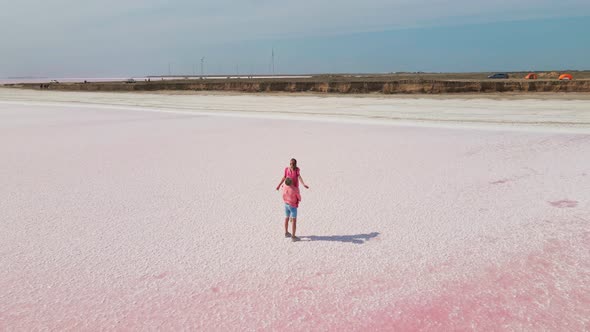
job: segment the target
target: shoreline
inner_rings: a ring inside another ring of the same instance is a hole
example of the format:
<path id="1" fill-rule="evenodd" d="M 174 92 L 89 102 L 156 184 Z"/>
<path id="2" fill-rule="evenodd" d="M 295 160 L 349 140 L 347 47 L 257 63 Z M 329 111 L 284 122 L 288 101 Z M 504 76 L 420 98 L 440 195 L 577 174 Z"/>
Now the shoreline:
<path id="1" fill-rule="evenodd" d="M 254 93 L 250 92 L 220 91 L 211 91 L 160 90 L 156 91 L 111 91 L 114 93 L 133 93 L 144 94 L 167 95 L 187 95 L 204 96 L 208 95 L 221 96 L 273 96 L 306 97 L 344 98 L 348 97 L 375 99 L 429 99 L 452 100 L 468 100 L 479 99 L 502 100 L 590 100 L 590 93 L 584 92 L 516 92 L 512 93 L 508 92 L 498 93 L 454 93 L 432 94 L 393 94 L 371 93 L 330 94 L 318 92 L 283 92 L 279 91 L 261 92 Z"/>
<path id="2" fill-rule="evenodd" d="M 258 92 L 238 91 L 229 90 L 225 91 L 213 90 L 155 90 L 151 91 L 139 90 L 117 90 L 113 91 L 101 90 L 94 91 L 76 90 L 49 90 L 56 92 L 91 93 L 106 94 L 110 93 L 121 94 L 134 94 L 196 96 L 280 96 L 298 97 L 353 98 L 384 99 L 427 99 L 450 100 L 468 100 L 479 99 L 502 100 L 590 100 L 590 92 L 476 92 L 438 93 L 437 94 L 421 93 L 410 93 L 386 94 L 378 92 L 360 93 L 329 93 L 313 91 L 290 92 L 286 91 L 262 91 Z M 49 91 L 34 89 L 0 84 L 0 90 L 33 91 L 42 91 L 43 94 Z"/>

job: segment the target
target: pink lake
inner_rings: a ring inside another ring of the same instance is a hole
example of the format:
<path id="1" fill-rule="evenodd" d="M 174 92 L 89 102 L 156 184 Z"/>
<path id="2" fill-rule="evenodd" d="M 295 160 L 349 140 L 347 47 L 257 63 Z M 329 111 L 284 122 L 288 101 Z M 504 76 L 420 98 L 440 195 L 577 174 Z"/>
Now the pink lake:
<path id="1" fill-rule="evenodd" d="M 512 127 L 488 129 L 326 121 L 311 117 L 220 116 L 195 112 L 160 112 L 158 106 L 148 108 L 72 103 L 0 101 L 0 214 L 0 330 L 281 330 L 375 330 L 420 331 L 474 330 L 581 331 L 590 329 L 590 133 L 546 130 L 524 131 Z M 291 157 L 296 157 L 309 190 L 302 189 L 297 232 L 303 241 L 294 244 L 283 236 L 283 198 L 274 190 Z M 306 98 L 288 101 L 305 109 Z M 262 108 L 268 100 L 258 96 Z"/>

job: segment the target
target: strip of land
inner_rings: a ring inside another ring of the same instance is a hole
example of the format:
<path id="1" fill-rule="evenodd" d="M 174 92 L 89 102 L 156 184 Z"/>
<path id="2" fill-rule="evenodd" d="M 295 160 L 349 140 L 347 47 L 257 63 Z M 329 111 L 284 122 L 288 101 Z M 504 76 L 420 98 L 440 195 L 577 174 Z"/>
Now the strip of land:
<path id="1" fill-rule="evenodd" d="M 387 95 L 392 94 L 443 94 L 466 93 L 538 93 L 543 92 L 590 93 L 590 73 L 585 71 L 574 72 L 574 80 L 559 80 L 559 72 L 547 72 L 539 73 L 539 79 L 524 79 L 525 73 L 510 73 L 510 79 L 488 79 L 486 73 L 409 73 L 374 75 L 320 75 L 298 76 L 233 76 L 221 77 L 217 76 L 195 77 L 151 77 L 135 80 L 104 82 L 58 82 L 7 84 L 7 86 L 33 89 L 71 91 L 212 91 L 239 92 L 282 92 L 299 93 L 304 92 L 342 94 L 357 94 L 378 93 Z"/>

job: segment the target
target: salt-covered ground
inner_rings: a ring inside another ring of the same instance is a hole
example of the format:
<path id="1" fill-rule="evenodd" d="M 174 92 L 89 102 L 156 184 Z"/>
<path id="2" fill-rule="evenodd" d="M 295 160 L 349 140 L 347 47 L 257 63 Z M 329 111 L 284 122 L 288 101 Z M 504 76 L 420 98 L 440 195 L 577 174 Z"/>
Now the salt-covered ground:
<path id="1" fill-rule="evenodd" d="M 568 111 L 562 110 L 563 101 L 432 100 L 413 99 L 226 96 L 175 96 L 120 94 L 66 94 L 0 89 L 0 212 L 0 330 L 126 330 L 130 329 L 199 330 L 585 330 L 590 329 L 590 134 L 586 126 L 590 101 L 567 101 Z M 298 225 L 299 244 L 284 238 L 281 195 L 274 190 L 290 157 L 297 157 L 309 190 L 303 190 Z M 435 120 L 400 126 L 387 119 L 363 121 L 363 115 L 381 112 L 408 118 L 421 111 L 420 106 L 446 111 L 444 128 Z M 341 121 L 342 115 L 323 116 L 341 106 L 359 114 Z M 275 114 L 288 104 L 294 112 L 312 109 L 314 114 Z M 256 116 L 213 116 L 220 107 L 225 115 L 235 111 Z M 517 126 L 497 125 L 508 118 L 524 122 Z M 475 117 L 467 128 L 461 116 Z M 539 111 L 553 121 L 539 120 Z M 495 123 L 494 128 L 472 124 Z"/>

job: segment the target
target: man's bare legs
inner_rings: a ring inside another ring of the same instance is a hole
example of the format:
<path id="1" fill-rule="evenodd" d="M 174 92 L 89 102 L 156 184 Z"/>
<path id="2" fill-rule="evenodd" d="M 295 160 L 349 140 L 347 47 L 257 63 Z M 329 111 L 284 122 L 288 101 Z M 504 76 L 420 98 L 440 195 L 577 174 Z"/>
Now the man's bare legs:
<path id="1" fill-rule="evenodd" d="M 291 237 L 291 235 L 288 231 L 289 217 L 286 217 L 285 220 L 285 225 L 284 223 L 285 229 L 285 237 Z"/>
<path id="2" fill-rule="evenodd" d="M 295 235 L 296 233 L 296 226 L 297 218 L 291 218 L 292 226 L 292 240 L 295 241 L 299 241 L 300 239 Z"/>

